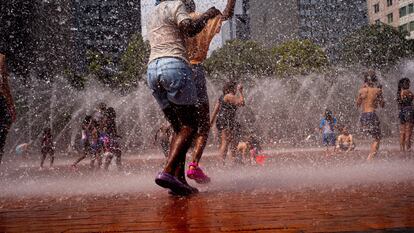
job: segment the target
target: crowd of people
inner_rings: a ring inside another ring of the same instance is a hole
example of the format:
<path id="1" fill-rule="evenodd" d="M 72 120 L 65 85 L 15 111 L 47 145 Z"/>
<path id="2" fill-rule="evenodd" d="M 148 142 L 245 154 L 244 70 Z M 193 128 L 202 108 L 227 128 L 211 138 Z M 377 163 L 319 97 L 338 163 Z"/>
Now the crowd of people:
<path id="1" fill-rule="evenodd" d="M 156 133 L 155 140 L 160 142 L 166 161 L 162 171 L 157 174 L 154 182 L 175 195 L 188 195 L 197 193 L 198 189 L 189 185 L 186 177 L 198 183 L 210 183 L 210 178 L 199 165 L 206 145 L 211 127 L 215 126 L 219 132 L 220 143 L 219 156 L 224 164 L 229 152 L 232 158 L 238 157 L 251 162 L 261 153 L 260 143 L 254 135 L 240 133 L 241 126 L 236 117 L 238 109 L 246 104 L 242 84 L 232 81 L 227 82 L 223 87 L 222 94 L 218 99 L 210 117 L 209 100 L 207 93 L 205 72 L 203 62 L 206 58 L 212 38 L 220 31 L 222 23 L 232 17 L 236 0 L 229 0 L 223 13 L 213 7 L 202 13 L 196 12 L 196 6 L 193 0 L 156 0 L 156 6 L 149 19 L 148 34 L 151 50 L 147 73 L 148 86 L 164 115 L 166 121 Z M 117 131 L 115 109 L 101 102 L 91 116 L 86 114 L 81 127 L 82 155 L 71 165 L 75 170 L 78 163 L 89 156 L 91 169 L 107 168 L 114 157 L 118 168 L 122 169 L 121 158 L 122 153 L 119 143 L 120 136 Z M 361 110 L 360 124 L 365 132 L 373 138 L 368 160 L 374 158 L 378 152 L 382 136 L 379 117 L 375 114 L 378 107 L 384 107 L 385 103 L 382 92 L 382 88 L 374 71 L 364 72 L 364 82 L 357 95 L 356 104 Z M 326 110 L 320 122 L 319 128 L 322 135 L 322 144 L 327 147 L 326 154 L 330 155 L 337 151 L 349 152 L 355 149 L 355 142 L 347 127 L 338 122 L 332 111 Z M 413 94 L 410 90 L 410 79 L 404 78 L 399 81 L 397 99 L 400 111 L 400 144 L 402 152 L 411 150 L 411 139 L 414 122 Z M 0 54 L 0 163 L 8 130 L 16 117 L 13 100 L 8 84 L 5 57 Z M 45 128 L 41 142 L 41 168 L 49 154 L 51 167 L 54 162 L 54 148 L 51 128 Z M 192 146 L 191 159 L 186 172 L 186 154 Z M 335 131 L 341 132 L 338 136 Z"/>
<path id="2" fill-rule="evenodd" d="M 121 157 L 122 153 L 119 142 L 121 136 L 117 133 L 116 115 L 115 109 L 111 107 L 107 107 L 106 103 L 100 103 L 97 107 L 92 115 L 86 115 L 82 123 L 81 130 L 81 139 L 82 155 L 71 165 L 75 170 L 78 163 L 88 157 L 91 157 L 90 167 L 98 169 L 102 167 L 107 171 L 112 160 L 115 156 L 116 165 L 120 171 L 122 168 Z"/>

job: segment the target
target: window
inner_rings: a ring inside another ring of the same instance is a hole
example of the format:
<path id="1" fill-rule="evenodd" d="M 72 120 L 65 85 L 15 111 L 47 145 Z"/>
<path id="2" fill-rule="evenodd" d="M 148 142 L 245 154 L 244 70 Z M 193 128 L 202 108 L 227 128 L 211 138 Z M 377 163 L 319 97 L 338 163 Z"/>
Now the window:
<path id="1" fill-rule="evenodd" d="M 408 14 L 414 13 L 414 4 L 412 3 L 408 5 Z"/>
<path id="2" fill-rule="evenodd" d="M 378 3 L 374 5 L 374 13 L 378 13 L 379 11 L 379 3 Z"/>
<path id="3" fill-rule="evenodd" d="M 399 31 L 402 32 L 407 32 L 408 30 L 408 24 L 404 24 L 404 25 L 399 26 Z"/>
<path id="4" fill-rule="evenodd" d="M 387 15 L 387 22 L 390 23 L 388 24 L 393 23 L 393 13 L 391 13 Z"/>
<path id="5" fill-rule="evenodd" d="M 399 13 L 400 17 L 401 18 L 407 15 L 407 7 L 403 7 L 399 9 Z"/>
<path id="6" fill-rule="evenodd" d="M 412 21 L 411 23 L 410 21 L 410 27 L 409 25 L 410 29 L 409 27 L 411 33 L 412 32 L 414 31 L 414 21 Z"/>
<path id="7" fill-rule="evenodd" d="M 393 0 L 387 0 L 387 5 L 388 7 L 393 5 Z"/>

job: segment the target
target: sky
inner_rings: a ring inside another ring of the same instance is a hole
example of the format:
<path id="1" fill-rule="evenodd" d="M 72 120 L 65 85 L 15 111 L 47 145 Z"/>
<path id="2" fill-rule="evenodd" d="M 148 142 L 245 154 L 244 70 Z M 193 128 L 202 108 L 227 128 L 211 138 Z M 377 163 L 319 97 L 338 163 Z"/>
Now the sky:
<path id="1" fill-rule="evenodd" d="M 154 7 L 155 0 L 142 0 L 141 2 L 142 14 L 141 13 L 142 19 L 142 29 L 143 37 L 146 38 L 146 28 L 147 20 L 150 14 Z M 195 0 L 198 12 L 202 12 L 213 6 L 217 8 L 222 11 L 224 10 L 226 4 L 226 0 Z M 221 45 L 221 36 L 219 33 L 213 40 L 211 46 L 210 45 L 210 50 L 214 50 L 216 48 L 220 45 Z"/>

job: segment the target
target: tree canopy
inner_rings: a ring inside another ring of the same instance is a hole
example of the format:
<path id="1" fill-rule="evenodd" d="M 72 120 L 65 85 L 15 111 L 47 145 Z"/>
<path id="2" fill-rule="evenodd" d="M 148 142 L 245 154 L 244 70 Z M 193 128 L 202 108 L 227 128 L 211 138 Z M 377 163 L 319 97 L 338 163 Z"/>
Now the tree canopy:
<path id="1" fill-rule="evenodd" d="M 402 58 L 412 55 L 414 51 L 412 44 L 412 41 L 406 40 L 407 32 L 401 32 L 388 25 L 383 24 L 379 25 L 371 25 L 363 27 L 362 28 L 347 36 L 343 41 L 342 55 L 341 60 L 346 64 L 358 64 L 374 68 L 384 68 L 392 66 Z"/>
<path id="2" fill-rule="evenodd" d="M 291 40 L 273 48 L 272 51 L 275 61 L 275 70 L 276 74 L 283 76 L 290 75 L 305 74 L 313 72 L 319 72 L 330 64 L 327 56 L 325 52 L 317 45 L 313 43 L 309 40 Z"/>
<path id="3" fill-rule="evenodd" d="M 212 54 L 205 62 L 204 64 L 208 73 L 213 74 L 232 74 L 237 76 L 245 74 L 251 74 L 264 75 L 272 72 L 272 62 L 269 49 L 268 50 L 258 43 L 254 41 L 230 40 L 223 47 L 216 50 Z"/>

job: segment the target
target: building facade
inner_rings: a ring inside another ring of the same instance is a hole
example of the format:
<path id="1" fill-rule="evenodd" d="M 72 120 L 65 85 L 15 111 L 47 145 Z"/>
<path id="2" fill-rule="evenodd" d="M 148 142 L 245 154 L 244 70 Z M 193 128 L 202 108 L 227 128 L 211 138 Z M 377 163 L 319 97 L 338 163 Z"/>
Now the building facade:
<path id="1" fill-rule="evenodd" d="M 118 61 L 122 53 L 125 49 L 131 36 L 136 33 L 141 33 L 141 19 L 140 10 L 141 12 L 140 0 L 119 1 L 117 0 L 75 0 L 73 3 L 74 16 L 75 15 L 73 24 L 74 26 L 73 35 L 76 42 L 76 49 L 80 58 L 79 62 L 81 70 L 85 70 L 86 58 L 88 52 L 97 52 L 111 58 L 114 62 Z"/>
<path id="2" fill-rule="evenodd" d="M 399 30 L 407 32 L 407 37 L 414 40 L 414 0 L 367 0 L 369 18 L 370 24 L 377 24 L 382 23 L 387 24 L 399 29 Z"/>
<path id="3" fill-rule="evenodd" d="M 27 76 L 31 74 L 42 77 L 51 78 L 56 74 L 60 74 L 68 70 L 77 73 L 85 73 L 87 66 L 86 54 L 87 50 L 102 52 L 117 61 L 127 45 L 133 33 L 141 33 L 140 0 L 117 1 L 113 0 L 69 0 L 51 1 L 35 0 L 31 1 L 19 0 L 9 0 L 4 4 L 0 4 L 0 48 L 1 52 L 6 53 L 10 60 L 12 70 Z"/>
<path id="4" fill-rule="evenodd" d="M 334 53 L 343 38 L 349 34 L 365 25 L 368 25 L 368 18 L 366 0 L 298 0 L 299 16 L 299 37 L 302 39 L 308 39 L 324 47 L 329 53 L 332 52 Z"/>
<path id="5" fill-rule="evenodd" d="M 253 1 L 248 1 L 249 8 L 247 14 L 250 25 L 250 38 L 268 46 L 281 43 L 294 39 L 308 39 L 320 45 L 326 49 L 331 58 L 335 58 L 335 51 L 343 38 L 350 33 L 365 25 L 368 25 L 368 12 L 366 0 L 293 0 L 279 1 L 255 0 Z"/>

